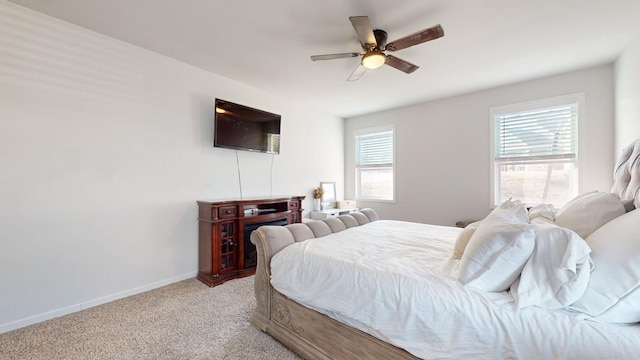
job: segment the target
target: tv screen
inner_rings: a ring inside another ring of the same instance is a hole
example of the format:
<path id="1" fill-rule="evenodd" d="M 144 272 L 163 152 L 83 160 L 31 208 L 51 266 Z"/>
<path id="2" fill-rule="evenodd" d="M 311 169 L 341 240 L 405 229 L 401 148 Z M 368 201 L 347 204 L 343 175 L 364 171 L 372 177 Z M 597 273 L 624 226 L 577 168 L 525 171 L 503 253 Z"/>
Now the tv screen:
<path id="1" fill-rule="evenodd" d="M 280 148 L 280 130 L 281 116 L 279 115 L 256 109 L 219 99 L 215 99 L 215 106 L 214 135 L 214 146 L 233 149 L 252 151 L 274 154 L 279 154 Z"/>

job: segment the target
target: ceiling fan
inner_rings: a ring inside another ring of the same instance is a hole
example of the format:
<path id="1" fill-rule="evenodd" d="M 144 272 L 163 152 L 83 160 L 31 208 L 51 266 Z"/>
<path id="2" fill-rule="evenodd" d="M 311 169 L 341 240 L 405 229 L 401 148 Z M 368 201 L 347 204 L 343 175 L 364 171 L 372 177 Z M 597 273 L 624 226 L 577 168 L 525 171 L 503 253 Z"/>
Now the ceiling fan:
<path id="1" fill-rule="evenodd" d="M 362 47 L 365 52 L 364 54 L 356 53 L 344 53 L 320 55 L 314 55 L 310 57 L 312 61 L 355 57 L 362 56 L 361 62 L 348 78 L 347 81 L 356 81 L 365 73 L 367 69 L 376 69 L 386 64 L 408 74 L 413 72 L 420 67 L 392 55 L 386 55 L 384 51 L 396 51 L 406 48 L 444 36 L 444 31 L 441 25 L 437 25 L 417 32 L 391 42 L 387 44 L 387 32 L 379 29 L 373 30 L 367 16 L 353 16 L 349 18 L 359 38 Z"/>

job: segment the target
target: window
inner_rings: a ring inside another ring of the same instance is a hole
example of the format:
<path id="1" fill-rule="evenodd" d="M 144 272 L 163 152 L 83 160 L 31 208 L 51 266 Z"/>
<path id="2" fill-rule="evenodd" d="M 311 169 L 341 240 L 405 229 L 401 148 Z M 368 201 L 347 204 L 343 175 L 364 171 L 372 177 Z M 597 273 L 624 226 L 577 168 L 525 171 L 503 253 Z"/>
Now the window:
<path id="1" fill-rule="evenodd" d="M 510 198 L 516 199 L 528 204 L 552 204 L 558 208 L 578 194 L 578 121 L 580 106 L 583 96 L 578 94 L 491 109 L 492 127 L 492 168 L 493 182 L 492 190 L 494 206 Z"/>
<path id="2" fill-rule="evenodd" d="M 367 200 L 393 201 L 395 192 L 394 189 L 395 176 L 394 165 L 394 126 L 388 126 L 356 131 L 355 136 L 355 143 L 356 149 L 355 153 L 356 189 L 356 199 Z"/>

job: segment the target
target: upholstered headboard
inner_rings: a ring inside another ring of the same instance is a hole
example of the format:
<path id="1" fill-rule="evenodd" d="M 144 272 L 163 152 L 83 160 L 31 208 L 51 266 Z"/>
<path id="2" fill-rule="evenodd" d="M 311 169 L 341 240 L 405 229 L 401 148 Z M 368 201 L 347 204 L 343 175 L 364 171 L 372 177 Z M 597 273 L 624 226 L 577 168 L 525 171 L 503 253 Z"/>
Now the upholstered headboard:
<path id="1" fill-rule="evenodd" d="M 620 200 L 632 200 L 636 208 L 640 208 L 640 138 L 624 148 L 617 163 L 614 171 L 613 184 L 611 192 L 619 196 Z"/>
<path id="2" fill-rule="evenodd" d="M 251 233 L 250 240 L 258 249 L 258 267 L 262 264 L 264 273 L 270 276 L 270 265 L 271 257 L 286 247 L 294 243 L 324 236 L 345 230 L 352 227 L 363 225 L 367 223 L 380 220 L 377 214 L 372 208 L 363 208 L 358 211 L 321 220 L 313 220 L 303 223 L 295 223 L 284 226 L 268 225 L 264 225 Z"/>

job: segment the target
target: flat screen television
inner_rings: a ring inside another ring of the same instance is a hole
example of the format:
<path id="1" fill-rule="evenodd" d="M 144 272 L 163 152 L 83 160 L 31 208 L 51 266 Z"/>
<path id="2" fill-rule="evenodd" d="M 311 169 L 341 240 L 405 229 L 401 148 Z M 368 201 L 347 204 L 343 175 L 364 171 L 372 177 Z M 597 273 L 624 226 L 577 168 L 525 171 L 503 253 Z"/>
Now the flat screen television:
<path id="1" fill-rule="evenodd" d="M 214 136 L 214 146 L 218 147 L 275 154 L 279 154 L 280 150 L 280 132 L 281 116 L 279 115 L 260 110 L 216 98 L 215 103 Z"/>

